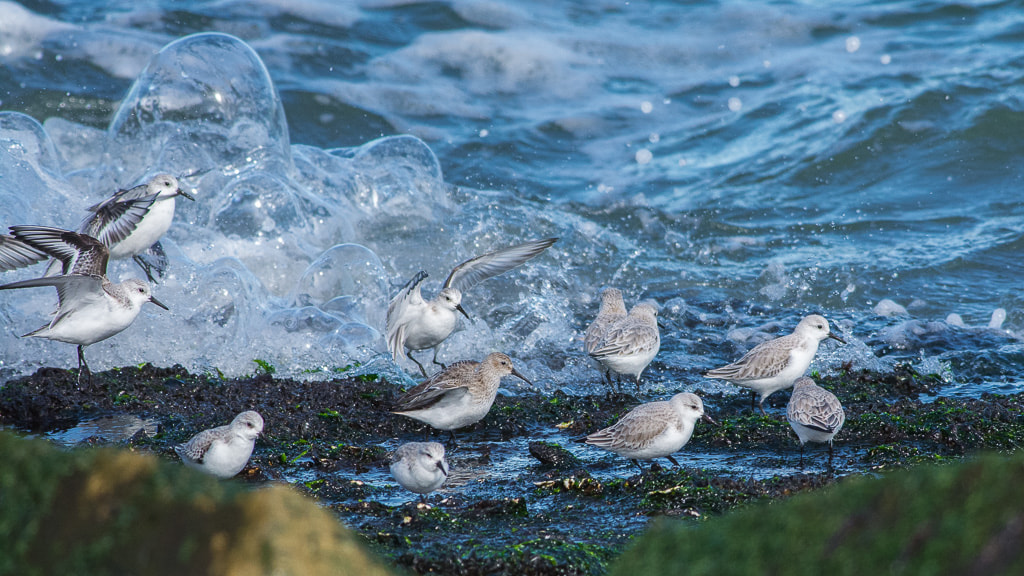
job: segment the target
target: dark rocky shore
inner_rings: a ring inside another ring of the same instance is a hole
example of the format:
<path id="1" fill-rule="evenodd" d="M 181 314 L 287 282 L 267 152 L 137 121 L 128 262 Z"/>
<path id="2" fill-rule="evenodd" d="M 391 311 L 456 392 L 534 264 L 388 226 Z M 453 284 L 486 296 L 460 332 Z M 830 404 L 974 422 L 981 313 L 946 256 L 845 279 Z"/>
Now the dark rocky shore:
<path id="1" fill-rule="evenodd" d="M 402 390 L 372 375 L 303 382 L 276 378 L 268 370 L 240 380 L 190 374 L 181 367 L 159 368 L 146 365 L 96 373 L 91 385 L 77 386 L 74 372 L 48 368 L 0 387 L 0 425 L 33 434 L 65 428 L 100 415 L 129 414 L 159 423 L 155 435 L 143 429 L 117 445 L 177 462 L 172 447 L 202 429 L 229 422 L 236 413 L 249 409 L 260 411 L 267 424 L 250 464 L 233 483 L 292 483 L 365 538 L 368 546 L 394 564 L 416 573 L 473 574 L 601 574 L 657 516 L 695 525 L 757 502 L 779 500 L 858 477 L 876 477 L 895 469 L 952 461 L 985 451 L 1013 452 L 1024 438 L 1024 395 L 984 395 L 975 399 L 943 399 L 941 379 L 902 368 L 891 374 L 847 373 L 817 381 L 840 397 L 848 414 L 830 466 L 826 448 L 814 444 L 806 450 L 807 468 L 800 468 L 796 438 L 783 416 L 788 391 L 771 397 L 768 418 L 752 411 L 748 394 L 701 395 L 719 426 L 698 425 L 694 437 L 682 452 L 695 457 L 678 470 L 664 461 L 643 473 L 616 458 L 580 458 L 568 449 L 577 438 L 609 424 L 638 402 L 656 399 L 625 394 L 585 396 L 527 394 L 514 397 L 500 396 L 484 421 L 458 432 L 458 445 L 448 454 L 454 474 L 444 489 L 428 497 L 426 505 L 389 483 L 384 443 L 432 438 L 443 442 L 447 437 L 387 410 Z M 793 474 L 764 476 L 750 473 L 759 460 L 791 463 Z M 737 463 L 737 470 L 693 466 L 705 452 Z M 108 444 L 110 439 L 84 438 L 82 444 Z M 922 394 L 936 399 L 923 403 Z"/>

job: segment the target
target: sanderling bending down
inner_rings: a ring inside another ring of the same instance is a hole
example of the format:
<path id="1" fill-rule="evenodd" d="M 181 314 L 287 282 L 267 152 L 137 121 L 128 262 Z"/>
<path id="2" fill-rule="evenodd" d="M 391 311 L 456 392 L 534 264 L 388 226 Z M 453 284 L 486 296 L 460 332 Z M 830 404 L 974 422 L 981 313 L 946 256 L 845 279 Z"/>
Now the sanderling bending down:
<path id="1" fill-rule="evenodd" d="M 826 338 L 832 338 L 845 344 L 844 340 L 831 332 L 828 321 L 820 315 L 809 315 L 802 319 L 792 334 L 779 337 L 759 344 L 749 351 L 737 362 L 708 371 L 705 377 L 726 380 L 735 385 L 751 389 L 754 394 L 760 396 L 759 406 L 762 414 L 766 414 L 763 407 L 764 400 L 774 392 L 790 387 L 796 379 L 804 375 L 816 353 L 820 342 Z"/>
<path id="2" fill-rule="evenodd" d="M 660 347 L 660 336 L 657 321 L 657 304 L 646 301 L 635 305 L 625 317 L 607 327 L 602 336 L 588 354 L 606 370 L 617 375 L 633 376 L 639 391 L 641 374 L 657 354 Z"/>
<path id="3" fill-rule="evenodd" d="M 810 377 L 800 377 L 794 382 L 792 395 L 787 406 L 787 419 L 800 440 L 802 463 L 804 446 L 806 442 L 828 443 L 830 460 L 833 452 L 832 447 L 833 438 L 841 429 L 845 421 L 844 409 L 836 396 L 818 385 Z"/>
<path id="4" fill-rule="evenodd" d="M 57 289 L 59 301 L 57 309 L 50 323 L 24 336 L 40 337 L 77 345 L 79 365 L 78 381 L 80 385 L 83 370 L 92 376 L 83 354 L 84 347 L 112 336 L 126 329 L 137 318 L 143 303 L 150 302 L 164 309 L 168 308 L 152 296 L 150 287 L 144 280 L 130 279 L 115 285 L 106 276 L 108 252 L 104 245 L 90 236 L 56 228 L 36 226 L 12 226 L 11 230 L 17 241 L 58 260 L 62 263 L 62 274 L 15 282 L 0 286 L 0 290 L 53 285 Z"/>
<path id="5" fill-rule="evenodd" d="M 416 363 L 424 377 L 428 375 L 421 363 L 411 356 L 411 352 L 434 348 L 433 363 L 443 366 L 437 359 L 439 346 L 455 330 L 457 311 L 470 318 L 461 305 L 462 297 L 466 290 L 487 279 L 505 272 L 520 265 L 538 255 L 554 243 L 557 237 L 525 243 L 490 252 L 463 262 L 452 270 L 445 282 L 443 288 L 436 297 L 428 301 L 421 296 L 420 284 L 428 275 L 421 271 L 405 284 L 389 304 L 386 323 L 386 336 L 388 348 L 395 361 L 407 357 Z"/>
<path id="6" fill-rule="evenodd" d="M 402 445 L 389 455 L 389 469 L 392 475 L 403 488 L 420 495 L 421 502 L 425 502 L 425 495 L 438 489 L 445 481 L 449 472 L 448 464 L 445 459 L 445 449 L 442 444 L 435 442 L 411 442 Z"/>
<path id="7" fill-rule="evenodd" d="M 454 441 L 454 430 L 476 423 L 488 413 L 495 399 L 501 378 L 508 375 L 513 375 L 532 385 L 530 381 L 513 367 L 511 359 L 506 354 L 494 352 L 488 355 L 482 362 L 470 361 L 456 362 L 409 390 L 397 400 L 392 412 L 421 421 L 436 429 L 449 431 L 450 439 Z"/>
<path id="8" fill-rule="evenodd" d="M 175 451 L 186 466 L 193 468 L 220 478 L 230 478 L 238 474 L 246 465 L 253 451 L 255 440 L 262 432 L 264 425 L 263 417 L 255 411 L 246 411 L 237 415 L 230 424 L 205 430 L 192 437 L 188 442 L 175 446 Z"/>
<path id="9" fill-rule="evenodd" d="M 672 455 L 686 444 L 691 437 L 697 420 L 701 419 L 716 424 L 704 411 L 703 402 L 697 395 L 690 393 L 678 393 L 669 400 L 647 403 L 636 406 L 612 426 L 586 436 L 586 443 L 603 448 L 631 460 L 643 472 L 638 460 L 648 460 L 665 457 L 678 467 L 678 463 Z"/>
<path id="10" fill-rule="evenodd" d="M 590 356 L 600 342 L 609 326 L 627 317 L 627 310 L 622 296 L 622 292 L 618 289 L 609 287 L 604 289 L 601 294 L 601 303 L 597 315 L 592 323 L 584 333 L 584 349 L 593 364 L 604 375 L 606 382 L 611 383 L 611 372 Z"/>

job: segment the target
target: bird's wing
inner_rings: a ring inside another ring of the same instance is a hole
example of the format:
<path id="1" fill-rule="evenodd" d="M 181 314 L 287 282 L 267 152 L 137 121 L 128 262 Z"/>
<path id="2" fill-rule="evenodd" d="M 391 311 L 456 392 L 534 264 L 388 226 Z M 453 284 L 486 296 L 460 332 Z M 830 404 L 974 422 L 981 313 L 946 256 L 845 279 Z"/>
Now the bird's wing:
<path id="1" fill-rule="evenodd" d="M 109 253 L 107 247 L 91 236 L 57 228 L 40 226 L 11 226 L 11 230 L 16 238 L 36 249 L 46 253 L 62 262 L 62 274 L 89 275 L 105 276 Z"/>
<path id="2" fill-rule="evenodd" d="M 660 434 L 669 426 L 678 421 L 678 416 L 667 402 L 653 402 L 635 407 L 612 426 L 599 431 L 587 437 L 587 443 L 598 446 L 616 446 L 634 449 L 644 448 L 654 438 Z"/>
<path id="3" fill-rule="evenodd" d="M 8 271 L 32 265 L 43 261 L 51 257 L 48 254 L 10 235 L 0 234 L 0 271 Z"/>
<path id="4" fill-rule="evenodd" d="M 446 369 L 432 376 L 420 384 L 409 390 L 396 401 L 393 411 L 397 412 L 427 408 L 448 394 L 464 394 L 468 393 L 465 374 L 476 369 L 478 362 L 470 361 L 462 361 L 452 364 Z"/>
<path id="5" fill-rule="evenodd" d="M 213 430 L 205 430 L 192 437 L 188 442 L 175 447 L 176 453 L 182 458 L 197 463 L 202 463 L 205 456 L 217 435 Z"/>
<path id="6" fill-rule="evenodd" d="M 792 335 L 786 335 L 757 345 L 736 362 L 707 372 L 706 377 L 737 381 L 749 380 L 773 377 L 782 371 L 789 363 L 792 346 Z"/>
<path id="7" fill-rule="evenodd" d="M 386 339 L 389 351 L 396 361 L 405 356 L 403 343 L 405 339 L 405 326 L 408 321 L 407 313 L 411 310 L 425 304 L 420 291 L 420 284 L 428 275 L 420 270 L 410 281 L 405 284 L 389 303 L 386 320 Z"/>
<path id="8" fill-rule="evenodd" d="M 453 287 L 464 293 L 473 286 L 487 279 L 505 272 L 522 264 L 528 260 L 538 255 L 553 244 L 558 238 L 549 238 L 542 240 L 532 241 L 486 253 L 461 263 L 453 269 L 445 282 L 444 287 Z"/>
<path id="9" fill-rule="evenodd" d="M 62 319 L 80 309 L 94 304 L 103 300 L 105 293 L 103 289 L 104 278 L 96 276 L 74 275 L 64 275 L 31 279 L 7 284 L 0 286 L 0 290 L 44 286 L 53 286 L 57 288 L 59 302 L 57 312 L 48 326 L 52 327 Z"/>
<path id="10" fill-rule="evenodd" d="M 835 396 L 826 390 L 819 388 L 794 394 L 787 407 L 787 415 L 789 419 L 809 428 L 828 433 L 837 431 L 843 424 L 845 420 L 845 414 L 840 402 Z"/>
<path id="11" fill-rule="evenodd" d="M 90 212 L 98 212 L 104 209 L 111 204 L 129 202 L 143 198 L 150 195 L 148 187 L 149 183 L 144 183 L 128 189 L 120 189 L 102 201 L 88 208 Z"/>
<path id="12" fill-rule="evenodd" d="M 592 357 L 597 358 L 609 356 L 622 356 L 638 354 L 648 352 L 653 348 L 660 346 L 660 337 L 657 327 L 627 319 L 608 328 L 601 339 L 597 342 L 589 353 Z"/>
<path id="13" fill-rule="evenodd" d="M 90 208 L 91 213 L 84 219 L 78 232 L 94 237 L 106 246 L 110 246 L 127 238 L 135 229 L 149 211 L 160 194 L 154 193 L 135 198 L 124 198 L 114 201 L 116 196 L 102 203 Z M 143 192 L 147 188 L 142 186 Z M 120 191 L 127 193 L 131 191 Z"/>

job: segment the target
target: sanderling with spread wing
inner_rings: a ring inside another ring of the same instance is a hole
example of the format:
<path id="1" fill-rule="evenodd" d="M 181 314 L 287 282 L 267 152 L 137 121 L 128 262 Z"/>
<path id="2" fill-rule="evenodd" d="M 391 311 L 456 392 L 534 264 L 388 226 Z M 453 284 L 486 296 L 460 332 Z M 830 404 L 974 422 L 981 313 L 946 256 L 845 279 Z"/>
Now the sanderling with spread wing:
<path id="1" fill-rule="evenodd" d="M 448 464 L 445 459 L 445 449 L 442 444 L 435 442 L 411 442 L 402 445 L 389 455 L 389 469 L 392 475 L 403 488 L 420 495 L 421 502 L 425 502 L 425 495 L 438 489 L 445 481 L 449 472 Z"/>
<path id="2" fill-rule="evenodd" d="M 607 382 L 611 384 L 611 374 L 609 370 L 590 356 L 600 342 L 609 326 L 627 317 L 627 310 L 623 298 L 622 293 L 619 289 L 610 287 L 604 289 L 601 294 L 601 302 L 597 315 L 592 323 L 586 330 L 584 336 L 584 349 L 591 361 L 604 376 Z"/>
<path id="3" fill-rule="evenodd" d="M 832 442 L 834 437 L 841 429 L 845 421 L 845 412 L 838 398 L 832 393 L 817 385 L 813 379 L 805 376 L 799 378 L 794 382 L 792 395 L 787 406 L 787 419 L 800 440 L 802 462 L 804 445 L 808 441 L 828 444 L 829 448 L 830 462 L 832 455 Z"/>
<path id="4" fill-rule="evenodd" d="M 168 174 L 158 174 L 145 183 L 126 190 L 119 190 L 103 201 L 88 208 L 89 214 L 80 225 L 79 232 L 93 237 L 108 247 L 111 259 L 133 258 L 144 271 L 149 281 L 154 282 L 153 270 L 161 277 L 167 262 L 159 240 L 168 230 L 173 220 L 177 195 L 194 201 L 194 197 L 183 191 L 175 177 Z M 156 264 L 149 263 L 140 256 L 148 251 L 157 258 Z"/>
<path id="5" fill-rule="evenodd" d="M 456 362 L 409 390 L 397 400 L 392 412 L 421 421 L 436 429 L 449 431 L 451 440 L 454 441 L 454 430 L 476 423 L 488 413 L 495 399 L 501 378 L 508 375 L 513 375 L 531 384 L 529 380 L 515 369 L 509 356 L 496 352 L 488 355 L 482 362 L 470 361 Z"/>
<path id="6" fill-rule="evenodd" d="M 11 226 L 15 240 L 62 262 L 62 274 L 15 282 L 0 286 L 0 290 L 44 286 L 56 286 L 59 301 L 57 309 L 50 323 L 24 336 L 40 337 L 77 345 L 79 365 L 78 380 L 80 384 L 83 371 L 92 376 L 83 354 L 84 347 L 112 336 L 126 329 L 137 318 L 143 303 L 150 302 L 167 310 L 165 305 L 154 298 L 149 285 L 143 280 L 129 279 L 117 284 L 110 282 L 106 275 L 108 252 L 104 245 L 90 236 L 56 228 L 37 226 Z"/>
<path id="7" fill-rule="evenodd" d="M 175 451 L 186 466 L 202 471 L 220 478 L 230 478 L 238 474 L 246 465 L 253 451 L 256 438 L 262 433 L 264 425 L 263 417 L 255 411 L 246 411 L 237 415 L 230 424 L 205 430 L 197 434 L 185 443 L 175 446 Z"/>
<path id="8" fill-rule="evenodd" d="M 675 466 L 680 466 L 671 454 L 681 449 L 690 440 L 697 420 L 701 419 L 716 424 L 704 411 L 703 401 L 696 394 L 680 392 L 667 401 L 660 401 L 642 404 L 632 409 L 612 426 L 593 433 L 586 437 L 586 443 L 603 448 L 631 460 L 643 472 L 638 460 L 650 460 L 661 457 L 669 459 Z"/>
<path id="9" fill-rule="evenodd" d="M 764 400 L 774 392 L 790 387 L 796 379 L 804 375 L 816 354 L 820 341 L 830 337 L 845 344 L 843 339 L 831 332 L 828 321 L 820 315 L 809 315 L 802 319 L 792 334 L 779 337 L 759 344 L 749 351 L 737 362 L 708 371 L 705 377 L 726 380 L 738 386 L 749 388 L 755 395 L 760 395 L 759 406 L 762 414 L 766 414 L 763 407 Z"/>
<path id="10" fill-rule="evenodd" d="M 649 365 L 660 349 L 660 335 L 657 320 L 657 305 L 649 300 L 635 305 L 629 312 L 627 316 L 608 326 L 588 355 L 609 372 L 618 375 L 625 375 L 634 377 L 638 391 L 641 373 Z"/>
<path id="11" fill-rule="evenodd" d="M 437 359 L 439 346 L 452 332 L 456 325 L 456 311 L 470 318 L 461 305 L 463 293 L 474 285 L 518 266 L 538 255 L 553 244 L 558 239 L 551 238 L 525 243 L 490 252 L 463 262 L 452 270 L 439 294 L 431 300 L 424 300 L 420 291 L 422 282 L 428 275 L 421 270 L 399 291 L 389 304 L 386 323 L 387 346 L 395 361 L 407 357 L 417 364 L 423 376 L 427 375 L 423 365 L 412 356 L 410 352 L 434 348 L 433 362 L 444 367 Z"/>

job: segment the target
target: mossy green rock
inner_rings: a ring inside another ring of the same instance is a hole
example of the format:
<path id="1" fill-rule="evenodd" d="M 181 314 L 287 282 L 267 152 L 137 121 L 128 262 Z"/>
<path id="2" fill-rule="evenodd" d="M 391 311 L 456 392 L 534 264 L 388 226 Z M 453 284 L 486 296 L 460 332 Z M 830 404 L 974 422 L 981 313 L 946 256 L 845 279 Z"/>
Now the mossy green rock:
<path id="1" fill-rule="evenodd" d="M 654 525 L 614 564 L 612 575 L 667 574 L 819 575 L 864 574 L 1024 574 L 1024 493 L 1019 484 L 1024 475 L 1024 458 L 1017 456 L 1010 458 L 992 455 L 946 466 L 925 466 L 883 478 L 853 477 L 823 492 L 796 496 L 785 502 L 753 507 L 697 525 L 661 521 Z"/>
<path id="2" fill-rule="evenodd" d="M 42 440 L 28 440 L 0 432 L 0 574 L 187 574 L 234 575 L 285 574 L 308 575 L 331 574 L 376 575 L 388 572 L 362 549 L 355 537 L 331 515 L 291 489 L 280 485 L 256 490 L 234 482 L 224 482 L 160 460 L 154 456 L 112 449 L 61 450 Z"/>

